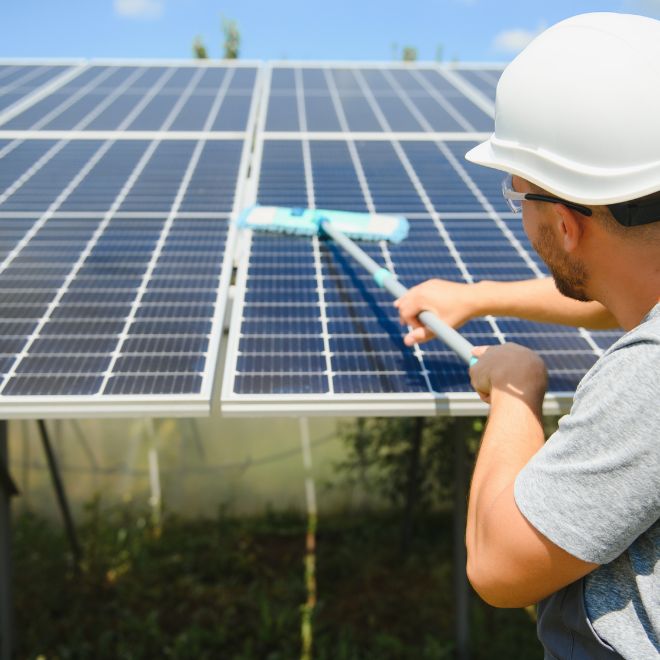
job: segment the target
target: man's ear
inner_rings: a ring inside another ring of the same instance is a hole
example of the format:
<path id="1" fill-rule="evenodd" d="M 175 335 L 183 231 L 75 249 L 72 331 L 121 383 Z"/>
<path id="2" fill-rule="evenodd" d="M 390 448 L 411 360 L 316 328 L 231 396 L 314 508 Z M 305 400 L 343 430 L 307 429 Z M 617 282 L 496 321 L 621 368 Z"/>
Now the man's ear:
<path id="1" fill-rule="evenodd" d="M 558 234 L 561 246 L 568 253 L 572 253 L 578 248 L 583 237 L 584 231 L 583 217 L 575 211 L 561 204 L 555 204 L 556 218 L 555 228 Z"/>

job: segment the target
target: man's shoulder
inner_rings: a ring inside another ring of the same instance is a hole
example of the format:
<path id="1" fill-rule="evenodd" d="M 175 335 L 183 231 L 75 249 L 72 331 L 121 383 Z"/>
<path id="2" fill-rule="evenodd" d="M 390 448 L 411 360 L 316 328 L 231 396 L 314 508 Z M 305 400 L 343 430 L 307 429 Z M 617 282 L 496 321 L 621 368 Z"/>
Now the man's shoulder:
<path id="1" fill-rule="evenodd" d="M 626 383 L 631 380 L 637 382 L 640 388 L 647 385 L 645 377 L 640 378 L 640 373 L 647 371 L 651 373 L 660 363 L 660 303 L 649 312 L 640 324 L 623 335 L 608 348 L 604 352 L 589 372 L 585 375 L 576 392 L 576 399 L 580 398 L 580 394 L 592 384 L 599 382 L 604 378 L 615 388 L 620 384 Z"/>
<path id="2" fill-rule="evenodd" d="M 637 344 L 645 344 L 651 347 L 656 346 L 660 346 L 660 302 L 651 309 L 638 325 L 620 337 L 605 353 L 606 355 L 619 349 Z"/>

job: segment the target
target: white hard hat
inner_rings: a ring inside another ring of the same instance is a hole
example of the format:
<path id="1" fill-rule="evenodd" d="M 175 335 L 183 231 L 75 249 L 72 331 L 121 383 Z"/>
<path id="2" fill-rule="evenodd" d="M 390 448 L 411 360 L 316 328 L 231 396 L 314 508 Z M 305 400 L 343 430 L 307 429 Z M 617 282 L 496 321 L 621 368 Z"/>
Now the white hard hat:
<path id="1" fill-rule="evenodd" d="M 608 13 L 590 13 L 576 16 L 558 23 L 541 34 L 506 67 L 497 86 L 495 132 L 488 140 L 469 151 L 466 157 L 469 161 L 515 174 L 562 198 L 583 204 L 607 205 L 636 199 L 660 190 L 660 21 L 636 15 Z"/>

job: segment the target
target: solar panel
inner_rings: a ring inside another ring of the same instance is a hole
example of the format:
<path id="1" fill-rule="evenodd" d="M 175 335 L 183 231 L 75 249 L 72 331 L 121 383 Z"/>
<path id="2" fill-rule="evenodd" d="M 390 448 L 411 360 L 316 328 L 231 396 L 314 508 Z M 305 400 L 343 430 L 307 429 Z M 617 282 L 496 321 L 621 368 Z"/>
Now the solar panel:
<path id="1" fill-rule="evenodd" d="M 78 75 L 22 110 L 0 127 L 0 370 L 0 409 L 4 417 L 127 414 L 200 414 L 209 411 L 233 256 L 234 231 L 228 221 L 240 202 L 249 160 L 248 131 L 252 130 L 256 109 L 257 71 L 255 66 L 150 66 L 114 64 L 83 67 Z M 76 131 L 74 140 L 65 132 L 62 139 L 49 139 L 57 131 Z"/>
<path id="2" fill-rule="evenodd" d="M 365 250 L 409 286 L 434 276 L 465 283 L 489 279 L 502 281 L 547 276 L 546 268 L 529 244 L 518 218 L 509 213 L 500 193 L 500 173 L 466 163 L 464 153 L 485 135 L 474 132 L 492 128 L 492 114 L 483 120 L 489 100 L 458 71 L 410 67 L 273 65 L 267 106 L 263 106 L 254 165 L 256 202 L 269 205 L 304 206 L 402 214 L 410 219 L 410 235 L 401 245 L 363 243 Z M 403 331 L 389 295 L 331 242 L 305 238 L 257 234 L 244 236 L 247 258 L 239 268 L 223 388 L 223 411 L 228 414 L 429 414 L 439 410 L 456 414 L 482 412 L 484 408 L 472 390 L 464 364 L 438 341 L 411 349 L 403 346 Z M 487 318 L 469 322 L 461 331 L 475 345 L 514 341 L 538 350 L 548 364 L 550 381 L 549 410 L 566 407 L 579 380 L 616 333 L 603 334 L 512 319 Z M 441 123 L 456 115 L 463 118 L 454 124 Z"/>

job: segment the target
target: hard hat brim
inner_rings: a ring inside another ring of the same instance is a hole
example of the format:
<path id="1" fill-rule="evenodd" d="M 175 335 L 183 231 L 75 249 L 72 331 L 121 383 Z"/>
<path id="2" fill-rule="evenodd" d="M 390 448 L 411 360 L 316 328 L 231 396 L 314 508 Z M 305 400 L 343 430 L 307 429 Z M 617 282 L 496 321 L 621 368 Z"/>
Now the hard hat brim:
<path id="1" fill-rule="evenodd" d="M 488 139 L 467 152 L 465 157 L 469 162 L 519 176 L 524 179 L 555 195 L 580 204 L 593 205 L 606 205 L 637 199 L 656 192 L 660 189 L 660 160 L 644 168 L 614 169 L 608 172 L 603 170 L 590 173 L 584 168 L 580 171 L 567 161 L 561 161 L 547 153 L 542 155 L 529 149 L 499 140 L 494 134 Z M 571 185 L 574 180 L 580 185 Z M 610 184 L 604 187 L 604 181 Z"/>

